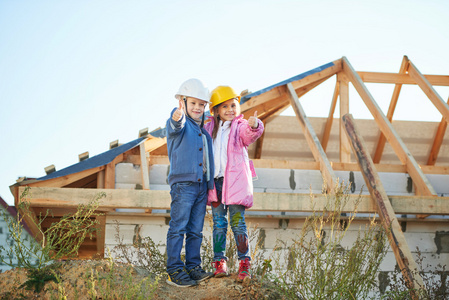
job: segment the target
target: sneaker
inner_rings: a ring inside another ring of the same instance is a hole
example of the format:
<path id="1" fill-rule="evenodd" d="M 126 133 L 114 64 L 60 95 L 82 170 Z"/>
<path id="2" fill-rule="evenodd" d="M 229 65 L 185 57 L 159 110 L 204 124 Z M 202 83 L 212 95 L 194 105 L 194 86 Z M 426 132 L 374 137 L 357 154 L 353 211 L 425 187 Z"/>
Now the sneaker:
<path id="1" fill-rule="evenodd" d="M 251 279 L 250 271 L 250 263 L 249 258 L 245 258 L 244 260 L 240 260 L 239 269 L 238 273 L 237 282 L 242 282 Z"/>
<path id="2" fill-rule="evenodd" d="M 227 267 L 227 261 L 224 259 L 219 260 L 221 261 L 216 261 L 212 262 L 212 265 L 215 269 L 215 271 L 213 275 L 218 278 L 228 276 Z"/>
<path id="3" fill-rule="evenodd" d="M 179 287 L 187 287 L 194 286 L 198 284 L 197 281 L 193 280 L 183 269 L 180 269 L 168 274 L 168 278 L 166 281 L 168 284 Z"/>
<path id="4" fill-rule="evenodd" d="M 213 273 L 211 272 L 207 272 L 202 269 L 199 265 L 194 268 L 190 270 L 188 274 L 192 280 L 194 280 L 198 282 L 200 282 L 207 279 L 212 277 L 213 275 Z"/>

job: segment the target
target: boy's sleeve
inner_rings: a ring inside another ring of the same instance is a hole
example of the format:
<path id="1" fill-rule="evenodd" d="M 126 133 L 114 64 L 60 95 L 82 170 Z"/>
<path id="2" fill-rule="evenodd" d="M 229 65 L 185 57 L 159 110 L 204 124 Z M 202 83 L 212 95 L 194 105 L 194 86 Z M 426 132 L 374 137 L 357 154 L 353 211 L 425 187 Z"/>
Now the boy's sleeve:
<path id="1" fill-rule="evenodd" d="M 240 138 L 244 146 L 248 146 L 256 141 L 262 134 L 264 130 L 264 126 L 262 121 L 258 118 L 258 126 L 257 128 L 253 128 L 249 125 L 247 121 L 243 123 L 239 133 L 240 134 Z"/>
<path id="2" fill-rule="evenodd" d="M 167 125 L 166 126 L 168 135 L 174 135 L 179 133 L 184 127 L 186 121 L 186 117 L 184 113 L 179 121 L 174 121 L 172 118 L 174 111 L 175 113 L 176 108 L 171 112 L 170 117 L 167 121 Z"/>

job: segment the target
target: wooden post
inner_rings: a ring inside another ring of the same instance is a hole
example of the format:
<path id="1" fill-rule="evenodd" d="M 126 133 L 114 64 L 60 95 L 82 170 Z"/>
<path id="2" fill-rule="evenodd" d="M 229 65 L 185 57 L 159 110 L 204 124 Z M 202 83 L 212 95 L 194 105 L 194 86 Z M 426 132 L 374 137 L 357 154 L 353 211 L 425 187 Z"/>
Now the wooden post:
<path id="1" fill-rule="evenodd" d="M 383 225 L 386 230 L 389 237 L 389 241 L 397 262 L 408 285 L 411 295 L 413 299 L 419 299 L 416 290 L 425 288 L 423 281 L 418 272 L 418 268 L 414 260 L 392 206 L 376 170 L 373 162 L 365 145 L 363 137 L 357 132 L 353 118 L 348 114 L 341 117 L 347 133 L 350 139 L 353 152 L 357 159 L 362 174 L 371 196 L 377 205 L 378 213 Z"/>
<path id="2" fill-rule="evenodd" d="M 333 117 L 335 110 L 339 94 L 339 82 L 337 79 L 336 83 L 332 100 L 331 105 L 323 134 L 321 143 L 324 151 L 326 151 L 327 146 L 329 139 L 333 121 Z M 338 78 L 338 73 L 337 76 Z"/>
<path id="3" fill-rule="evenodd" d="M 146 152 L 145 143 L 141 143 L 139 147 L 140 151 L 141 169 L 142 185 L 143 189 L 148 190 L 150 189 L 149 183 L 150 185 L 149 178 L 149 170 L 148 161 L 146 156 Z"/>
<path id="4" fill-rule="evenodd" d="M 395 86 L 392 97 L 387 114 L 387 118 L 391 123 L 393 116 L 402 86 L 402 84 L 398 83 Z M 377 145 L 373 159 L 374 163 L 379 163 L 381 159 L 383 152 L 386 140 L 386 138 L 384 134 L 380 130 L 380 135 L 378 140 Z M 399 74 L 405 74 L 408 68 L 408 60 L 407 56 L 404 56 L 401 65 L 399 72 Z"/>
<path id="5" fill-rule="evenodd" d="M 337 182 L 337 178 L 325 153 L 317 136 L 300 103 L 296 92 L 291 83 L 287 83 L 287 87 L 290 98 L 291 104 L 302 128 L 304 135 L 309 146 L 316 161 L 320 163 L 320 170 L 323 176 L 326 181 L 327 190 L 329 193 L 332 189 L 333 185 Z"/>
<path id="6" fill-rule="evenodd" d="M 344 114 L 349 113 L 349 81 L 343 72 L 340 72 L 337 76 L 339 82 L 340 90 L 340 120 Z M 350 162 L 351 156 L 351 150 L 350 144 L 348 138 L 345 133 L 342 122 L 340 122 L 339 130 L 340 148 L 340 162 L 345 163 Z"/>

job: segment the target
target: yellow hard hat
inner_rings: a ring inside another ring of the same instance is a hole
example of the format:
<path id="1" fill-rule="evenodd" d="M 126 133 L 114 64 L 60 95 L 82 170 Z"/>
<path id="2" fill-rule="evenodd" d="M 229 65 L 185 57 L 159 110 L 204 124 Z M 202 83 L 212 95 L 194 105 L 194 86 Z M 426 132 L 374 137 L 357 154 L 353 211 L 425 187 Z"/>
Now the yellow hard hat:
<path id="1" fill-rule="evenodd" d="M 211 115 L 213 115 L 213 107 L 214 107 L 228 100 L 232 99 L 237 98 L 239 103 L 240 103 L 240 97 L 231 87 L 227 86 L 217 86 L 211 93 L 211 97 L 209 107 Z"/>

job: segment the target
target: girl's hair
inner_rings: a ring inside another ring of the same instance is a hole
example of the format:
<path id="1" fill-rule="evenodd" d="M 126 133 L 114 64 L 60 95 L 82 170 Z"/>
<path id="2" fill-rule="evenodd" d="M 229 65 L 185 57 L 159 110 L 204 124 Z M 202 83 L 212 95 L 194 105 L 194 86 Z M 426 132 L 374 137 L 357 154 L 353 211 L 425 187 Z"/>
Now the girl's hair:
<path id="1" fill-rule="evenodd" d="M 215 140 L 220 124 L 220 118 L 218 112 L 218 108 L 221 104 L 217 106 L 215 106 L 213 107 L 213 111 L 214 125 L 212 133 L 212 139 Z"/>

